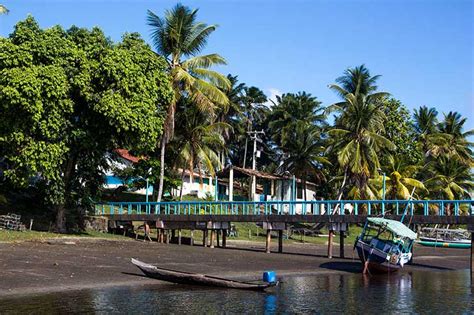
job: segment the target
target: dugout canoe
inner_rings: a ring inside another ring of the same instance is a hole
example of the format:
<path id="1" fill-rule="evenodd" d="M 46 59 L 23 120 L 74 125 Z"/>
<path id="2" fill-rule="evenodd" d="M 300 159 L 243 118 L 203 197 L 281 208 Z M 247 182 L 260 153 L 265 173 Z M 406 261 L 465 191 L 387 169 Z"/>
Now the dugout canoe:
<path id="1" fill-rule="evenodd" d="M 217 277 L 202 274 L 186 272 L 163 268 L 157 267 L 132 258 L 131 262 L 141 270 L 146 276 L 159 280 L 180 284 L 196 285 L 205 286 L 250 290 L 264 290 L 270 287 L 272 287 L 278 284 L 278 282 L 265 282 L 261 281 L 249 282 L 240 281 Z"/>

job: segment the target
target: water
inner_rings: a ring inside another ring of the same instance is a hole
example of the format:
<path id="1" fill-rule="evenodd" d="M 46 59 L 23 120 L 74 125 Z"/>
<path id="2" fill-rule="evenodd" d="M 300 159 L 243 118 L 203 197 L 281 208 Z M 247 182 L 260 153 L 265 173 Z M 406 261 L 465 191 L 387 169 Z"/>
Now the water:
<path id="1" fill-rule="evenodd" d="M 219 314 L 239 314 L 243 313 L 258 314 L 284 313 L 289 314 L 339 313 L 390 314 L 474 314 L 474 292 L 471 288 L 469 270 L 444 272 L 416 272 L 390 276 L 384 275 L 368 277 L 360 274 L 340 275 L 328 275 L 287 277 L 282 279 L 281 285 L 266 292 L 257 292 L 218 289 L 158 283 L 157 286 L 109 288 L 66 292 L 16 298 L 0 299 L 0 314 L 20 313 L 24 314 L 39 313 L 52 314 L 56 313 L 81 314 L 93 313 L 100 314 Z"/>

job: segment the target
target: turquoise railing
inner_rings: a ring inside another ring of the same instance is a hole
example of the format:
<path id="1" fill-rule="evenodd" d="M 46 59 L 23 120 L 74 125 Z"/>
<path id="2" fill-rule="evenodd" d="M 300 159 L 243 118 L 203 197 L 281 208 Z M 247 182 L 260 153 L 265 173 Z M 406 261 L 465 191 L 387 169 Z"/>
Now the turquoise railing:
<path id="1" fill-rule="evenodd" d="M 320 200 L 316 201 L 237 201 L 193 201 L 171 202 L 113 202 L 99 203 L 94 206 L 96 215 L 143 214 L 182 215 L 345 215 L 349 214 L 356 215 L 361 214 L 375 216 L 390 214 L 395 215 L 412 215 L 416 214 L 425 216 L 434 214 L 442 216 L 447 215 L 474 215 L 474 200 L 339 200 Z"/>

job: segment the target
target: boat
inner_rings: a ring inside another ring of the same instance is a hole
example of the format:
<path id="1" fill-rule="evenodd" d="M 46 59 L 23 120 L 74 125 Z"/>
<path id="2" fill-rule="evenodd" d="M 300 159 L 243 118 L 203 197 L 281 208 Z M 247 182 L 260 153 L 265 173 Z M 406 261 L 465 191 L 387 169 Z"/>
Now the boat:
<path id="1" fill-rule="evenodd" d="M 451 229 L 447 228 L 443 229 L 437 228 L 426 228 L 421 229 L 419 240 L 417 243 L 424 246 L 435 247 L 462 248 L 471 248 L 471 241 L 469 238 L 469 231 L 462 229 Z"/>
<path id="2" fill-rule="evenodd" d="M 357 239 L 354 246 L 358 253 L 360 259 L 364 265 L 364 273 L 369 271 L 392 272 L 399 270 L 412 259 L 412 246 L 418 235 L 401 222 L 383 218 L 368 218 L 363 230 Z"/>
<path id="3" fill-rule="evenodd" d="M 278 283 L 274 274 L 274 272 L 268 272 L 264 273 L 264 277 L 265 281 L 246 282 L 228 279 L 202 274 L 179 271 L 157 267 L 132 258 L 131 262 L 141 270 L 148 277 L 164 281 L 181 284 L 197 285 L 248 290 L 264 290 L 270 287 L 276 286 Z"/>

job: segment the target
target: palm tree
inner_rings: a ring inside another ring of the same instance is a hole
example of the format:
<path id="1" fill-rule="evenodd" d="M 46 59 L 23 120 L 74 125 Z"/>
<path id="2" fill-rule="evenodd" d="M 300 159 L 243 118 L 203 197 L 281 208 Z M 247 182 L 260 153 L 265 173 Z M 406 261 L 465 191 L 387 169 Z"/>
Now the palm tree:
<path id="1" fill-rule="evenodd" d="M 175 94 L 175 101 L 168 106 L 161 143 L 161 164 L 158 200 L 160 202 L 163 188 L 165 146 L 174 136 L 174 129 L 176 102 L 184 95 L 190 98 L 195 106 L 201 111 L 213 115 L 216 107 L 220 105 L 224 106 L 228 105 L 228 99 L 223 91 L 230 87 L 229 80 L 223 75 L 210 69 L 212 66 L 226 64 L 225 59 L 217 54 L 198 55 L 206 45 L 209 35 L 216 30 L 217 25 L 209 25 L 196 21 L 197 9 L 193 10 L 178 3 L 173 9 L 165 11 L 165 17 L 161 18 L 148 9 L 147 20 L 152 31 L 151 36 L 157 52 L 167 60 Z"/>
<path id="2" fill-rule="evenodd" d="M 429 108 L 425 106 L 421 106 L 417 111 L 415 108 L 414 115 L 414 127 L 416 135 L 417 140 L 420 144 L 421 148 L 426 157 L 433 156 L 437 156 L 439 153 L 441 148 L 446 145 L 447 137 L 439 130 L 438 125 L 438 121 L 437 117 L 438 113 L 435 108 Z"/>
<path id="3" fill-rule="evenodd" d="M 304 190 L 304 200 L 307 200 L 306 191 L 307 182 L 310 178 L 319 183 L 324 180 L 324 175 L 322 170 L 322 166 L 331 164 L 323 155 L 325 149 L 322 144 L 320 132 L 317 127 L 306 124 L 301 120 L 293 125 L 293 132 L 287 134 L 286 136 L 288 141 L 280 148 L 284 153 L 285 157 L 281 166 L 279 167 L 280 171 L 288 171 L 297 177 L 302 179 Z"/>
<path id="4" fill-rule="evenodd" d="M 329 130 L 329 135 L 333 137 L 329 149 L 336 153 L 338 162 L 340 166 L 344 171 L 344 179 L 340 189 L 339 198 L 341 198 L 347 176 L 350 183 L 354 185 L 351 194 L 356 197 L 364 199 L 373 195 L 368 184 L 368 180 L 372 174 L 376 174 L 380 166 L 379 157 L 381 152 L 385 150 L 394 150 L 396 145 L 381 135 L 384 131 L 384 127 L 385 115 L 382 108 L 376 98 L 371 98 L 362 94 L 355 95 L 350 93 L 345 96 L 345 105 L 340 109 L 341 115 L 337 118 L 335 127 Z"/>
<path id="5" fill-rule="evenodd" d="M 450 157 L 457 158 L 464 163 L 469 165 L 474 163 L 474 160 L 472 148 L 474 144 L 466 139 L 474 135 L 474 130 L 470 130 L 466 132 L 463 132 L 463 128 L 467 118 L 462 118 L 461 114 L 454 112 L 450 112 L 444 115 L 444 120 L 438 125 L 439 131 L 447 136 L 446 140 L 446 144 L 440 151 Z"/>
<path id="6" fill-rule="evenodd" d="M 309 126 L 317 127 L 321 130 L 326 127 L 326 116 L 324 113 L 324 109 L 316 98 L 305 92 L 300 92 L 296 94 L 289 93 L 276 97 L 276 102 L 272 109 L 271 113 L 268 118 L 270 130 L 271 130 L 273 140 L 277 145 L 284 146 L 290 141 L 291 136 L 294 132 L 295 124 L 303 123 Z"/>
<path id="7" fill-rule="evenodd" d="M 9 12 L 9 11 L 4 5 L 0 4 L 0 14 L 8 14 Z"/>
<path id="8" fill-rule="evenodd" d="M 328 134 L 334 138 L 329 140 L 329 151 L 335 153 L 337 161 L 343 171 L 344 176 L 338 194 L 338 199 L 342 198 L 343 192 L 348 179 L 353 186 L 349 193 L 356 198 L 365 198 L 375 196 L 367 183 L 372 174 L 376 174 L 380 166 L 379 155 L 382 150 L 395 150 L 395 145 L 383 136 L 385 117 L 382 100 L 390 94 L 383 92 L 377 92 L 376 82 L 380 76 L 371 76 L 365 65 L 347 69 L 342 76 L 336 79 L 336 84 L 328 86 L 343 98 L 343 101 L 331 105 L 326 111 L 335 111 L 340 114 L 335 120 L 335 124 Z"/>
<path id="9" fill-rule="evenodd" d="M 469 194 L 474 188 L 472 169 L 467 165 L 456 159 L 442 156 L 427 164 L 425 169 L 428 173 L 430 177 L 425 182 L 426 185 L 430 192 L 430 199 L 446 199 L 451 200 L 458 199 L 462 199 L 469 196 Z M 450 215 L 450 205 L 448 205 L 447 214 Z"/>
<path id="10" fill-rule="evenodd" d="M 265 116 L 268 109 L 264 104 L 267 100 L 266 96 L 261 90 L 256 87 L 252 86 L 253 87 L 245 87 L 243 91 L 242 100 L 244 108 L 243 109 L 243 113 L 245 118 L 246 128 L 246 132 L 249 132 L 255 129 L 256 122 L 262 120 Z M 247 155 L 248 141 L 248 136 L 249 135 L 245 134 L 245 145 L 243 161 L 243 168 L 247 167 L 246 166 Z"/>
<path id="11" fill-rule="evenodd" d="M 386 199 L 404 199 L 406 200 L 410 198 L 412 188 L 417 188 L 425 191 L 426 189 L 422 182 L 414 178 L 419 168 L 419 166 L 408 164 L 404 158 L 400 156 L 389 155 L 387 159 L 389 164 L 384 168 L 388 170 L 388 175 L 386 179 Z M 378 197 L 382 196 L 383 176 L 380 175 L 368 181 L 369 183 L 375 186 L 378 190 Z"/>
<path id="12" fill-rule="evenodd" d="M 246 135 L 245 116 L 244 118 L 243 94 L 246 87 L 244 83 L 239 83 L 238 78 L 239 77 L 228 74 L 227 77 L 230 83 L 230 88 L 225 91 L 227 97 L 229 101 L 229 106 L 219 108 L 216 121 L 226 123 L 232 127 L 231 129 L 227 128 L 223 129 L 222 132 L 224 138 L 228 144 L 228 152 L 232 154 L 233 151 L 240 151 L 238 150 Z M 224 152 L 220 152 L 221 163 L 224 167 L 226 158 Z"/>
<path id="13" fill-rule="evenodd" d="M 215 175 L 215 169 L 222 166 L 219 158 L 217 152 L 221 152 L 225 150 L 225 142 L 222 131 L 232 127 L 224 122 L 213 122 L 208 115 L 206 115 L 194 107 L 178 112 L 177 116 L 178 120 L 177 127 L 179 131 L 173 142 L 176 146 L 179 153 L 179 157 L 183 167 L 182 180 L 183 178 L 185 169 L 189 170 L 192 179 L 193 169 L 197 167 L 202 181 L 201 173 L 204 169 L 213 176 Z"/>
<path id="14" fill-rule="evenodd" d="M 368 98 L 382 98 L 388 96 L 389 93 L 376 91 L 378 87 L 375 82 L 382 76 L 379 75 L 371 76 L 369 71 L 364 64 L 357 67 L 345 70 L 343 76 L 336 78 L 336 84 L 330 84 L 329 88 L 336 92 L 343 100 L 347 94 L 359 95 L 360 94 L 364 95 Z M 338 107 L 344 107 L 345 103 L 345 99 L 342 102 L 334 104 Z M 332 106 L 327 109 L 332 111 Z"/>

